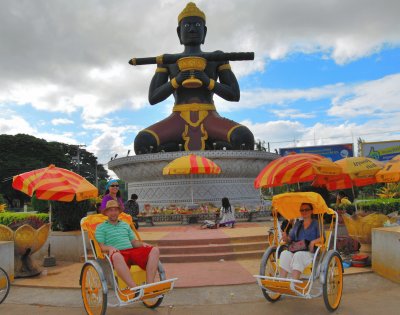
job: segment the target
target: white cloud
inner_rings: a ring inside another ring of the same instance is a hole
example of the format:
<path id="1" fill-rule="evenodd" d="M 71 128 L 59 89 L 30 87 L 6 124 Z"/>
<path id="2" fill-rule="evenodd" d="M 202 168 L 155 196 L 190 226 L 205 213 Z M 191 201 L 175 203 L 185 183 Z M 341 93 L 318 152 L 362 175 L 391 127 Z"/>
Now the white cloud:
<path id="1" fill-rule="evenodd" d="M 4 134 L 15 135 L 21 133 L 26 134 L 35 135 L 36 131 L 35 129 L 31 127 L 29 123 L 23 118 L 15 115 L 11 115 L 10 117 L 4 118 L 0 117 L 0 134 Z"/>
<path id="2" fill-rule="evenodd" d="M 393 74 L 380 79 L 367 82 L 358 85 L 349 93 L 336 98 L 333 101 L 333 107 L 328 110 L 329 115 L 347 117 L 370 116 L 384 114 L 400 113 L 400 74 Z"/>
<path id="3" fill-rule="evenodd" d="M 303 118 L 308 119 L 306 118 L 311 118 L 315 117 L 315 114 L 309 113 L 305 113 L 298 111 L 300 110 L 292 109 L 282 109 L 280 110 L 272 110 L 271 112 L 279 118 L 289 118 L 294 119 Z"/>
<path id="4" fill-rule="evenodd" d="M 75 122 L 72 120 L 63 118 L 59 118 L 57 119 L 53 119 L 51 122 L 52 124 L 56 126 L 59 125 L 67 125 L 72 124 Z"/>

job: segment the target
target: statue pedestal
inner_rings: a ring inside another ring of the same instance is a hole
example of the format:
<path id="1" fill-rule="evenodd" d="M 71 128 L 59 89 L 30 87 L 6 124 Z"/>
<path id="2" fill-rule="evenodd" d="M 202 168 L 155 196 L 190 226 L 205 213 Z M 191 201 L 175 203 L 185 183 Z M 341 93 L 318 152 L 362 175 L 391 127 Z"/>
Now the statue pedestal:
<path id="1" fill-rule="evenodd" d="M 108 164 L 109 169 L 115 172 L 119 178 L 128 183 L 128 194 L 136 193 L 141 210 L 144 204 L 149 204 L 153 206 L 167 206 L 172 204 L 184 206 L 191 204 L 191 184 L 193 188 L 193 200 L 195 204 L 212 203 L 219 208 L 222 197 L 228 197 L 232 205 L 243 205 L 251 207 L 261 204 L 260 191 L 254 188 L 253 183 L 260 171 L 270 162 L 280 156 L 276 154 L 259 151 L 231 151 L 218 150 L 214 151 L 187 151 L 160 153 L 146 154 L 126 157 L 112 160 Z M 221 167 L 221 175 L 162 175 L 162 169 L 170 162 L 175 159 L 189 154 L 193 154 L 209 158 Z"/>

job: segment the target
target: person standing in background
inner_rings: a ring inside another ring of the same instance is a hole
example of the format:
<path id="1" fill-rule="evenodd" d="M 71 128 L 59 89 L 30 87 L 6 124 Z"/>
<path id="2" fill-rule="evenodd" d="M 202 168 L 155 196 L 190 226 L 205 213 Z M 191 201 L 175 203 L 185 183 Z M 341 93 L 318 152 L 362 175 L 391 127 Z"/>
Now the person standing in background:
<path id="1" fill-rule="evenodd" d="M 138 196 L 135 194 L 131 194 L 131 198 L 125 203 L 125 208 L 124 212 L 130 215 L 131 216 L 134 223 L 136 229 L 140 228 L 139 227 L 138 220 L 139 210 L 139 206 L 137 202 Z"/>
<path id="2" fill-rule="evenodd" d="M 100 206 L 100 210 L 104 210 L 108 201 L 113 200 L 117 201 L 121 209 L 124 210 L 124 202 L 123 202 L 119 188 L 119 184 L 118 180 L 114 179 L 110 179 L 112 180 L 109 180 L 106 186 L 106 190 Z"/>

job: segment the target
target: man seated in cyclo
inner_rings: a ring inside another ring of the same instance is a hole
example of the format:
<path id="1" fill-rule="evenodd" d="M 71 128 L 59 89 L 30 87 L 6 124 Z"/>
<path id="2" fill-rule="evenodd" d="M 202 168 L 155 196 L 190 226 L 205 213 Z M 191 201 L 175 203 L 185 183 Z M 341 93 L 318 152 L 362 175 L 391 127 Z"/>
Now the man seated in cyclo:
<path id="1" fill-rule="evenodd" d="M 147 284 L 154 282 L 159 260 L 159 249 L 148 244 L 135 239 L 135 235 L 128 224 L 118 219 L 119 215 L 122 211 L 118 203 L 110 199 L 102 213 L 107 216 L 108 220 L 98 226 L 95 232 L 95 238 L 99 243 L 101 250 L 108 253 L 114 267 L 119 277 L 131 288 L 137 286 L 131 277 L 130 270 L 131 265 L 135 264 L 146 271 L 146 280 Z"/>
<path id="2" fill-rule="evenodd" d="M 303 220 L 298 220 L 288 234 L 286 232 L 282 232 L 282 237 L 283 241 L 290 245 L 290 243 L 305 240 L 306 247 L 303 248 L 298 251 L 290 251 L 291 246 L 282 252 L 280 258 L 280 269 L 279 273 L 281 278 L 286 278 L 289 272 L 291 274 L 293 279 L 300 279 L 301 274 L 308 265 L 312 263 L 316 244 L 320 239 L 320 233 L 318 223 L 318 221 L 312 217 L 313 211 L 313 205 L 309 203 L 302 203 L 300 207 L 300 213 Z"/>

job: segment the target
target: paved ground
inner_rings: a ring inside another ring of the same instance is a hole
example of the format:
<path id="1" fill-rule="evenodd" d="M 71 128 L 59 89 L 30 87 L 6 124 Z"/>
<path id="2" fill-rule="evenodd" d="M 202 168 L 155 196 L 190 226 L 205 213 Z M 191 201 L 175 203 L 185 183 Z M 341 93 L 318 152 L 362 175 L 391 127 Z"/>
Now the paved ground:
<path id="1" fill-rule="evenodd" d="M 163 263 L 168 278 L 177 277 L 176 287 L 180 288 L 225 285 L 254 284 L 254 275 L 259 273 L 259 269 L 261 257 L 257 259 L 221 260 L 217 257 L 215 261 L 190 263 Z M 194 240 L 231 239 L 244 238 L 250 236 L 265 236 L 272 222 L 253 222 L 249 223 L 245 222 L 239 222 L 234 229 L 227 228 L 213 229 L 200 229 L 199 225 L 158 226 L 150 227 L 141 227 L 139 230 L 142 238 L 147 241 L 172 240 Z M 83 263 L 77 263 L 57 261 L 57 266 L 53 267 L 47 268 L 47 275 L 42 275 L 30 278 L 16 279 L 14 284 L 19 286 L 75 289 L 79 287 L 79 277 Z M 372 270 L 368 268 L 350 268 L 345 270 L 345 274 L 358 273 Z"/>
<path id="2" fill-rule="evenodd" d="M 177 289 L 165 297 L 163 304 L 155 310 L 150 310 L 139 304 L 118 308 L 108 308 L 107 314 L 169 314 L 173 315 L 202 314 L 227 314 L 231 315 L 248 314 L 256 315 L 261 314 L 287 315 L 292 314 L 329 314 L 324 305 L 322 297 L 309 300 L 303 300 L 291 298 L 284 298 L 273 304 L 269 303 L 264 299 L 256 283 L 243 285 Z M 344 291 L 340 307 L 334 314 L 374 315 L 379 314 L 392 315 L 397 314 L 400 307 L 400 285 L 387 280 L 373 273 L 349 275 L 344 277 Z M 10 294 L 6 300 L 0 307 L 0 314 L 24 315 L 29 314 L 85 314 L 82 304 L 79 289 L 51 289 L 20 287 L 12 286 Z"/>
<path id="3" fill-rule="evenodd" d="M 202 263 L 164 264 L 169 277 L 180 277 L 175 290 L 166 296 L 161 306 L 155 310 L 146 309 L 141 303 L 119 308 L 108 308 L 107 314 L 172 314 L 176 315 L 191 314 L 249 314 L 253 315 L 264 314 L 286 315 L 291 314 L 328 314 L 322 297 L 311 300 L 303 300 L 291 298 L 284 298 L 273 304 L 266 302 L 252 275 L 258 273 L 260 260 L 250 259 L 234 261 L 221 261 Z M 58 262 L 56 267 L 48 268 L 46 276 L 15 280 L 9 295 L 4 303 L 0 305 L 0 314 L 24 315 L 29 314 L 85 314 L 80 293 L 78 281 L 82 263 Z M 389 281 L 371 272 L 371 269 L 359 268 L 345 269 L 344 290 L 341 306 L 335 314 L 374 315 L 381 313 L 385 315 L 397 314 L 400 307 L 400 285 Z M 202 230 L 195 226 L 190 226 L 141 228 L 141 234 L 144 240 L 152 240 L 178 238 L 198 238 L 229 237 L 255 235 L 265 235 L 269 224 L 263 223 L 239 224 L 236 229 Z"/>

